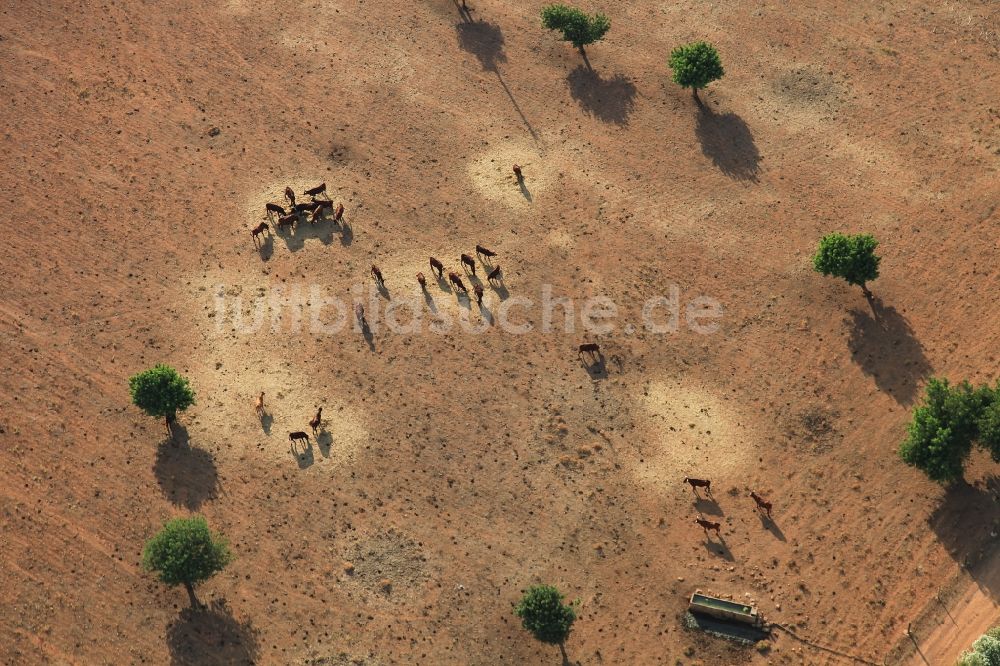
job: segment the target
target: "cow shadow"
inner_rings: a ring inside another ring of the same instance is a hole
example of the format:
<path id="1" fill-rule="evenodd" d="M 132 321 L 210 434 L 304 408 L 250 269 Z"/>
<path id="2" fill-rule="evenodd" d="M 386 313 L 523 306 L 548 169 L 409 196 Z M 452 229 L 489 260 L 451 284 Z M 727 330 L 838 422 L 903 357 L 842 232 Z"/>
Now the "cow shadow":
<path id="1" fill-rule="evenodd" d="M 438 311 L 436 304 L 430 292 L 426 289 L 421 289 L 424 301 L 426 305 L 431 313 L 436 315 Z"/>
<path id="2" fill-rule="evenodd" d="M 700 102 L 695 132 L 701 146 L 701 150 L 723 174 L 736 180 L 758 182 L 761 157 L 748 125 L 737 115 L 733 113 L 716 114 L 709 106 Z"/>
<path id="3" fill-rule="evenodd" d="M 261 428 L 265 435 L 270 435 L 272 430 L 273 422 L 273 416 L 269 413 L 265 411 L 259 420 L 260 420 Z"/>
<path id="4" fill-rule="evenodd" d="M 706 514 L 714 516 L 724 516 L 725 514 L 715 499 L 711 497 L 698 497 L 694 503 L 695 509 L 701 514 Z"/>
<path id="5" fill-rule="evenodd" d="M 990 565 L 991 556 L 997 553 L 998 546 L 993 537 L 997 518 L 1000 514 L 1000 476 L 991 474 L 971 483 L 961 481 L 950 485 L 946 490 L 938 506 L 928 519 L 930 527 L 952 558 L 961 564 L 984 592 L 993 600 L 1000 600 L 1000 568 Z"/>
<path id="6" fill-rule="evenodd" d="M 380 282 L 376 282 L 376 288 L 379 295 L 386 300 L 390 300 L 390 293 L 385 284 Z"/>
<path id="7" fill-rule="evenodd" d="M 264 236 L 264 240 L 257 245 L 258 252 L 262 261 L 268 261 L 273 255 L 274 246 L 273 239 L 273 235 L 267 232 Z"/>
<path id="8" fill-rule="evenodd" d="M 327 430 L 321 430 L 316 437 L 317 446 L 323 458 L 329 458 L 333 441 L 332 436 Z"/>
<path id="9" fill-rule="evenodd" d="M 208 664 L 247 665 L 256 663 L 258 659 L 258 633 L 249 620 L 239 621 L 232 614 L 224 600 L 214 600 L 206 607 L 199 608 L 187 607 L 166 629 L 166 640 L 172 666 L 204 666 Z"/>
<path id="10" fill-rule="evenodd" d="M 375 352 L 374 335 L 372 330 L 366 321 L 362 326 L 361 329 L 362 336 L 368 347 L 370 352 Z"/>
<path id="11" fill-rule="evenodd" d="M 893 307 L 883 305 L 880 299 L 874 297 L 871 302 L 871 313 L 863 309 L 850 311 L 851 327 L 848 344 L 853 360 L 865 374 L 873 378 L 877 387 L 903 405 L 910 405 L 916 398 L 920 382 L 932 372 L 931 364 L 907 319 Z"/>
<path id="12" fill-rule="evenodd" d="M 313 223 L 306 222 L 301 217 L 295 225 L 294 229 L 290 230 L 282 228 L 277 231 L 277 235 L 285 244 L 287 249 L 292 252 L 296 252 L 304 247 L 307 240 L 316 239 L 325 245 L 329 245 L 332 241 L 332 235 L 330 229 L 331 221 L 323 220 Z"/>
<path id="13" fill-rule="evenodd" d="M 525 182 L 525 178 L 523 176 L 517 179 L 520 192 L 527 202 L 532 203 L 533 201 L 532 193 L 530 191 Z"/>
<path id="14" fill-rule="evenodd" d="M 590 361 L 582 355 L 580 357 L 580 362 L 592 380 L 603 380 L 608 378 L 608 371 L 604 355 L 600 354 L 596 358 L 592 358 Z"/>
<path id="15" fill-rule="evenodd" d="M 295 458 L 300 470 L 306 469 L 314 464 L 315 458 L 311 439 L 308 440 L 304 448 L 303 447 L 300 453 L 297 443 L 293 441 L 290 446 L 290 450 Z"/>
<path id="16" fill-rule="evenodd" d="M 602 121 L 623 126 L 628 124 L 628 119 L 635 106 L 636 87 L 628 78 L 620 73 L 606 79 L 601 77 L 596 71 L 585 65 L 581 65 L 571 71 L 567 78 L 570 93 L 584 111 Z"/>
<path id="17" fill-rule="evenodd" d="M 780 541 L 786 542 L 787 540 L 783 532 L 774 520 L 767 517 L 764 513 L 757 511 L 758 516 L 761 522 L 761 526 L 768 530 L 776 538 Z"/>
<path id="18" fill-rule="evenodd" d="M 153 471 L 165 497 L 173 503 L 191 510 L 197 510 L 207 499 L 214 499 L 218 494 L 220 487 L 217 468 L 212 455 L 203 449 L 191 446 L 186 430 L 175 422 L 174 427 L 174 437 L 163 442 L 159 445 L 153 467 Z"/>
<path id="19" fill-rule="evenodd" d="M 735 560 L 733 555 L 724 538 L 720 536 L 715 540 L 708 536 L 707 535 L 703 542 L 703 546 L 710 554 L 722 557 L 724 559 L 731 562 Z"/>
<path id="20" fill-rule="evenodd" d="M 352 244 L 354 236 L 352 227 L 347 222 L 342 220 L 341 226 L 340 241 L 342 246 L 347 247 Z"/>
<path id="21" fill-rule="evenodd" d="M 479 305 L 480 314 L 483 318 L 491 327 L 495 325 L 495 318 L 492 312 L 484 305 Z"/>

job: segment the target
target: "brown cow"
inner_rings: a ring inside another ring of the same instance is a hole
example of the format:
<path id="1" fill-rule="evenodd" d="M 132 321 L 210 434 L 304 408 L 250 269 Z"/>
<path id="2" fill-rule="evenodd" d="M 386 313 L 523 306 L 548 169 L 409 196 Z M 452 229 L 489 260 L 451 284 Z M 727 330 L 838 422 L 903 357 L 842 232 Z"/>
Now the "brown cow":
<path id="1" fill-rule="evenodd" d="M 753 491 L 750 492 L 750 497 L 755 501 L 757 510 L 762 512 L 766 512 L 767 517 L 771 519 L 772 502 L 767 501 Z"/>
<path id="2" fill-rule="evenodd" d="M 319 407 L 317 412 L 313 419 L 309 423 L 310 427 L 311 427 L 314 435 L 319 427 L 320 427 L 322 419 L 322 407 Z"/>
<path id="3" fill-rule="evenodd" d="M 596 343 L 586 343 L 579 345 L 578 354 L 579 355 L 586 353 L 592 356 L 600 356 L 600 346 Z"/>
<path id="4" fill-rule="evenodd" d="M 498 265 L 488 274 L 487 278 L 488 282 L 492 283 L 496 280 L 501 279 L 501 269 L 499 265 Z"/>
<path id="5" fill-rule="evenodd" d="M 704 487 L 708 494 L 712 496 L 711 485 L 711 481 L 706 479 L 689 478 L 685 476 L 684 482 L 688 483 L 697 496 L 698 492 L 698 488 Z"/>
<path id="6" fill-rule="evenodd" d="M 464 284 L 459 276 L 453 272 L 449 272 L 449 281 L 458 289 L 467 294 L 468 292 Z"/>
<path id="7" fill-rule="evenodd" d="M 460 260 L 463 266 L 463 268 L 467 266 L 471 269 L 473 275 L 476 275 L 476 266 L 475 261 L 472 257 L 464 253 L 460 255 Z"/>
<path id="8" fill-rule="evenodd" d="M 516 178 L 519 182 L 523 180 L 522 167 L 517 164 L 513 164 L 513 171 Z"/>
<path id="9" fill-rule="evenodd" d="M 475 284 L 474 287 L 474 292 L 476 297 L 476 301 L 478 306 L 482 307 L 482 304 L 484 292 L 483 288 L 481 284 Z"/>
<path id="10" fill-rule="evenodd" d="M 326 189 L 326 185 L 325 182 L 317 186 L 306 190 L 303 193 L 303 195 L 308 195 L 315 198 L 317 194 L 325 193 Z"/>
<path id="11" fill-rule="evenodd" d="M 706 534 L 710 531 L 715 531 L 717 536 L 721 538 L 720 527 L 721 529 L 721 523 L 717 522 L 713 522 L 699 518 L 695 522 L 702 527 Z"/>
<path id="12" fill-rule="evenodd" d="M 323 211 L 322 207 L 318 207 L 310 213 L 308 218 L 310 223 L 314 224 L 322 219 Z"/>
<path id="13" fill-rule="evenodd" d="M 286 187 L 284 193 L 285 197 L 289 202 L 291 206 L 295 206 L 295 195 L 293 191 L 290 187 Z"/>
<path id="14" fill-rule="evenodd" d="M 285 227 L 293 227 L 297 221 L 298 218 L 296 214 L 293 213 L 279 218 L 277 226 L 279 230 Z"/>
<path id="15" fill-rule="evenodd" d="M 438 277 L 440 280 L 443 276 L 443 271 L 444 267 L 442 262 L 433 257 L 430 257 L 430 265 L 432 272 L 435 270 L 438 272 Z"/>
<path id="16" fill-rule="evenodd" d="M 360 325 L 366 329 L 368 325 L 365 317 L 364 306 L 360 303 L 355 304 L 355 314 L 358 321 Z"/>
<path id="17" fill-rule="evenodd" d="M 343 204 L 338 204 L 334 216 L 334 222 L 340 222 L 343 216 L 344 212 L 344 208 Z"/>
<path id="18" fill-rule="evenodd" d="M 304 202 L 295 204 L 293 208 L 296 212 L 300 213 L 305 212 L 312 212 L 320 207 L 320 202 L 316 201 L 310 202 Z"/>
<path id="19" fill-rule="evenodd" d="M 263 417 L 265 412 L 264 403 L 264 396 L 266 394 L 262 391 L 256 400 L 255 405 L 255 412 L 259 418 Z"/>
<path id="20" fill-rule="evenodd" d="M 426 290 L 426 280 L 422 272 L 418 272 L 416 276 L 418 282 L 422 290 Z"/>
<path id="21" fill-rule="evenodd" d="M 308 444 L 309 440 L 309 437 L 307 433 L 302 431 L 289 432 L 289 440 L 294 443 L 296 441 L 301 440 L 305 440 Z"/>
<path id="22" fill-rule="evenodd" d="M 281 206 L 277 204 L 271 203 L 265 203 L 266 214 L 274 213 L 280 216 L 283 216 L 287 214 L 286 210 Z"/>
<path id="23" fill-rule="evenodd" d="M 477 254 L 482 257 L 483 256 L 490 258 L 497 256 L 496 253 L 482 246 L 477 244 L 475 249 Z"/>
<path id="24" fill-rule="evenodd" d="M 334 205 L 332 201 L 328 200 L 317 200 L 316 202 L 319 210 L 328 209 L 333 211 Z"/>
<path id="25" fill-rule="evenodd" d="M 371 267 L 371 274 L 376 282 L 380 286 L 384 286 L 385 284 L 383 276 L 380 270 L 374 263 Z"/>
<path id="26" fill-rule="evenodd" d="M 258 236 L 262 235 L 265 231 L 269 231 L 269 226 L 266 222 L 262 222 L 251 230 L 252 238 L 256 246 L 258 242 Z"/>

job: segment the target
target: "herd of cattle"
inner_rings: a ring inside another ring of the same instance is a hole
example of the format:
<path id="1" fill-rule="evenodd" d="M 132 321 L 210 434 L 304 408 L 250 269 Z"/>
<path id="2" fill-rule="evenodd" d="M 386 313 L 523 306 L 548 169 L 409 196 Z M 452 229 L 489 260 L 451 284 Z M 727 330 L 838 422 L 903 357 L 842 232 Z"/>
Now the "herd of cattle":
<path id="1" fill-rule="evenodd" d="M 310 196 L 310 201 L 297 203 L 295 194 L 291 187 L 285 187 L 284 197 L 288 202 L 288 209 L 281 205 L 269 202 L 265 204 L 265 213 L 270 220 L 273 214 L 277 216 L 276 226 L 278 230 L 285 228 L 293 228 L 301 220 L 301 216 L 308 214 L 306 219 L 312 224 L 322 219 L 325 212 L 330 210 L 334 223 L 340 223 L 344 213 L 344 204 L 338 204 L 334 209 L 334 203 L 326 194 L 326 182 L 304 191 L 302 196 Z M 267 222 L 262 222 L 250 230 L 255 246 L 259 241 L 259 236 L 266 232 L 270 233 L 270 227 Z M 324 198 L 318 198 L 322 194 Z"/>
<path id="2" fill-rule="evenodd" d="M 772 513 L 773 503 L 765 499 L 752 490 L 749 495 L 754 500 L 757 511 L 766 516 L 768 520 L 772 520 Z M 686 477 L 682 480 L 689 484 L 696 496 L 700 497 L 698 492 L 698 488 L 705 488 L 708 495 L 714 499 L 711 490 L 711 481 L 707 479 L 701 479 Z M 707 535 L 709 531 L 713 531 L 721 538 L 721 523 L 707 520 L 700 517 L 694 521 L 701 526 Z"/>

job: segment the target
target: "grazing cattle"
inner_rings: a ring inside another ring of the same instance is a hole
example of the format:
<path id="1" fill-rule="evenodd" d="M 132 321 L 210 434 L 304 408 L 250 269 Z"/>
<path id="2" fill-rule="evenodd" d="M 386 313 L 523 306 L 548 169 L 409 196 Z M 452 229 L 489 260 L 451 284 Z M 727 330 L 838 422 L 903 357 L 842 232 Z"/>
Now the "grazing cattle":
<path id="1" fill-rule="evenodd" d="M 310 441 L 307 433 L 303 431 L 298 431 L 294 432 L 289 432 L 289 440 L 294 443 L 299 440 L 304 440 L 308 443 Z"/>
<path id="2" fill-rule="evenodd" d="M 501 269 L 499 265 L 498 265 L 488 274 L 487 278 L 488 282 L 492 283 L 496 280 L 501 279 Z"/>
<path id="3" fill-rule="evenodd" d="M 311 427 L 314 435 L 319 427 L 320 427 L 322 418 L 322 407 L 319 407 L 317 412 L 313 419 L 309 423 L 310 427 Z"/>
<path id="4" fill-rule="evenodd" d="M 476 284 L 474 287 L 474 291 L 476 298 L 477 305 L 481 307 L 483 299 L 484 291 L 482 285 Z"/>
<path id="5" fill-rule="evenodd" d="M 458 289 L 467 294 L 468 292 L 464 284 L 459 276 L 453 272 L 449 272 L 449 281 Z"/>
<path id="6" fill-rule="evenodd" d="M 263 417 L 265 412 L 264 405 L 264 397 L 265 393 L 261 392 L 257 398 L 255 404 L 255 412 L 258 417 Z"/>
<path id="7" fill-rule="evenodd" d="M 340 222 L 343 216 L 344 212 L 344 208 L 343 204 L 338 204 L 334 216 L 334 222 Z"/>
<path id="8" fill-rule="evenodd" d="M 293 208 L 297 212 L 312 212 L 320 207 L 320 203 L 315 201 L 311 202 L 306 202 L 295 204 Z"/>
<path id="9" fill-rule="evenodd" d="M 773 503 L 764 500 L 761 496 L 757 495 L 754 491 L 750 491 L 750 497 L 755 501 L 757 510 L 765 513 L 770 520 Z"/>
<path id="10" fill-rule="evenodd" d="M 696 523 L 703 528 L 706 534 L 710 531 L 715 531 L 717 536 L 721 538 L 720 527 L 721 529 L 721 523 L 717 522 L 714 522 L 702 519 L 698 518 L 700 519 L 696 519 Z"/>
<path id="11" fill-rule="evenodd" d="M 286 210 L 281 206 L 277 204 L 271 203 L 266 203 L 265 207 L 267 214 L 274 213 L 280 216 L 283 216 L 287 214 Z"/>
<path id="12" fill-rule="evenodd" d="M 326 189 L 326 185 L 325 182 L 317 186 L 306 190 L 303 193 L 303 195 L 308 195 L 315 198 L 317 194 L 325 193 Z"/>
<path id="13" fill-rule="evenodd" d="M 418 272 L 416 275 L 416 278 L 422 290 L 426 290 L 426 280 L 422 272 Z"/>
<path id="14" fill-rule="evenodd" d="M 285 197 L 289 202 L 291 206 L 295 206 L 295 195 L 293 191 L 290 187 L 286 187 L 284 194 Z"/>
<path id="15" fill-rule="evenodd" d="M 475 275 L 476 266 L 475 261 L 472 257 L 466 254 L 461 254 L 460 259 L 463 267 L 469 267 L 473 275 Z"/>
<path id="16" fill-rule="evenodd" d="M 285 227 L 293 227 L 297 221 L 297 217 L 294 213 L 279 218 L 277 226 L 279 230 Z"/>
<path id="17" fill-rule="evenodd" d="M 585 343 L 578 346 L 578 355 L 581 355 L 585 353 L 589 354 L 593 356 L 600 356 L 600 346 L 596 343 Z"/>
<path id="18" fill-rule="evenodd" d="M 332 201 L 328 200 L 317 200 L 316 203 L 318 207 L 317 209 L 320 210 L 328 209 L 333 211 L 334 205 Z"/>
<path id="19" fill-rule="evenodd" d="M 433 257 L 430 257 L 430 265 L 432 272 L 436 270 L 438 274 L 438 278 L 441 279 L 443 276 L 443 271 L 444 267 L 442 262 Z"/>
<path id="20" fill-rule="evenodd" d="M 513 164 L 513 171 L 515 176 L 519 182 L 523 180 L 523 176 L 521 167 L 517 164 Z"/>
<path id="21" fill-rule="evenodd" d="M 371 274 L 376 282 L 380 286 L 384 286 L 385 282 L 382 274 L 380 270 L 374 263 L 371 267 Z"/>
<path id="22" fill-rule="evenodd" d="M 685 476 L 684 482 L 688 483 L 697 496 L 699 487 L 704 487 L 709 495 L 712 495 L 711 486 L 711 481 L 706 479 L 689 478 Z"/>
<path id="23" fill-rule="evenodd" d="M 310 214 L 308 219 L 311 224 L 315 224 L 316 222 L 321 220 L 323 213 L 323 209 L 320 207 L 316 207 Z"/>
<path id="24" fill-rule="evenodd" d="M 256 246 L 258 242 L 258 237 L 266 231 L 270 232 L 269 231 L 269 226 L 266 222 L 262 222 L 251 230 L 252 238 Z"/>
<path id="25" fill-rule="evenodd" d="M 475 249 L 477 254 L 482 257 L 484 256 L 490 258 L 497 256 L 496 253 L 482 246 L 477 244 Z"/>
<path id="26" fill-rule="evenodd" d="M 367 328 L 368 324 L 366 319 L 363 305 L 360 303 L 355 304 L 355 312 L 356 318 L 359 323 L 362 327 Z"/>

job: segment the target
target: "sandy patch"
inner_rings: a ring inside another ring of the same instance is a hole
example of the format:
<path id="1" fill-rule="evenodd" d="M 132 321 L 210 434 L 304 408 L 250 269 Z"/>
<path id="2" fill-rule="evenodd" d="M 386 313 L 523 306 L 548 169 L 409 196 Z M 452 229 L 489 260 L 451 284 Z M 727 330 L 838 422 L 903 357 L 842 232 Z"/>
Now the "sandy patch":
<path id="1" fill-rule="evenodd" d="M 529 144 L 504 141 L 491 146 L 468 165 L 468 174 L 474 186 L 485 198 L 511 208 L 527 208 L 552 185 L 564 165 L 553 159 L 551 155 L 544 157 L 540 151 Z M 513 164 L 521 165 L 524 178 L 520 184 L 512 171 Z"/>
<path id="2" fill-rule="evenodd" d="M 648 416 L 646 427 L 652 446 L 645 451 L 643 462 L 636 461 L 635 472 L 642 481 L 662 487 L 675 488 L 684 476 L 717 479 L 725 479 L 737 474 L 750 463 L 756 455 L 757 443 L 755 434 L 733 403 L 704 388 L 679 379 L 652 382 L 639 401 L 644 406 Z"/>

